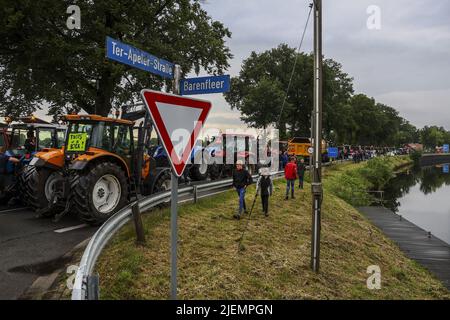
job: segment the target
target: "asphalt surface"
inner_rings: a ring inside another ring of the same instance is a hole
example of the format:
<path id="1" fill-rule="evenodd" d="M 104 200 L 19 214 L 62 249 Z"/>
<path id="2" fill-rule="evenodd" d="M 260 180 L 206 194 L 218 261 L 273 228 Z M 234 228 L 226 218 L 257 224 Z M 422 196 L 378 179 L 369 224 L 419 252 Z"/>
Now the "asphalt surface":
<path id="1" fill-rule="evenodd" d="M 50 218 L 36 218 L 33 211 L 20 205 L 12 207 L 0 205 L 0 300 L 19 299 L 38 277 L 48 275 L 66 265 L 70 261 L 65 261 L 62 257 L 80 243 L 93 235 L 98 228 L 84 224 L 73 214 L 69 213 L 59 221 L 55 222 Z M 218 194 L 231 188 L 223 187 L 210 191 L 199 191 L 198 198 Z M 189 195 L 179 197 L 179 204 L 192 200 Z M 192 185 L 204 184 L 211 181 L 203 181 L 201 182 L 193 182 Z"/>
<path id="2" fill-rule="evenodd" d="M 64 261 L 60 258 L 81 242 L 94 234 L 97 228 L 85 225 L 73 215 L 69 214 L 56 223 L 50 218 L 36 218 L 34 212 L 24 207 L 17 207 L 9 208 L 5 206 L 0 206 L 0 300 L 15 299 L 20 299 L 21 295 L 27 290 L 38 277 L 49 274 L 63 266 L 68 261 Z M 71 227 L 79 227 L 72 230 L 63 230 Z"/>
<path id="3" fill-rule="evenodd" d="M 0 205 L 0 300 L 19 299 L 38 277 L 50 274 L 64 266 L 69 261 L 64 261 L 62 257 L 80 243 L 94 234 L 98 228 L 84 224 L 74 215 L 69 213 L 58 222 L 54 222 L 51 218 L 36 218 L 34 212 L 27 208 L 19 205 L 12 207 Z M 180 204 L 189 200 L 189 196 L 183 196 L 179 198 Z M 203 198 L 208 192 L 199 192 L 198 197 Z M 220 188 L 214 191 L 219 192 L 230 188 Z M 202 184 L 210 181 L 204 181 L 192 184 Z"/>

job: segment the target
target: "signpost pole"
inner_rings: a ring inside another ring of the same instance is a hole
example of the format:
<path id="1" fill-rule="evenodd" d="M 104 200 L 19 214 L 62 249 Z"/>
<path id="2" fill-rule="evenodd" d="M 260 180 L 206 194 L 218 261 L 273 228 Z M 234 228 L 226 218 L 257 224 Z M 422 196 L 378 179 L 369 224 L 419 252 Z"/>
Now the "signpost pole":
<path id="1" fill-rule="evenodd" d="M 178 177 L 172 169 L 171 178 L 171 299 L 176 301 L 177 297 L 177 244 L 178 238 L 177 215 L 178 193 Z M 175 65 L 174 72 L 173 93 L 179 95 L 180 93 L 180 86 L 181 70 L 179 65 Z"/>
<path id="2" fill-rule="evenodd" d="M 322 0 L 315 0 L 314 3 L 314 91 L 313 130 L 313 135 L 312 178 L 312 232 L 311 255 L 311 267 L 314 272 L 319 272 L 320 260 L 321 205 L 323 194 L 321 177 L 322 137 Z"/>
<path id="3" fill-rule="evenodd" d="M 211 102 L 203 100 L 182 97 L 180 94 L 180 86 L 181 70 L 179 65 L 175 65 L 173 69 L 170 69 L 170 74 L 173 75 L 173 94 L 165 93 L 147 89 L 141 90 L 141 97 L 148 111 L 163 146 L 170 160 L 172 166 L 171 181 L 171 237 L 170 241 L 171 249 L 171 284 L 170 293 L 173 300 L 177 300 L 177 242 L 178 238 L 177 219 L 178 189 L 178 179 L 183 173 L 189 160 L 189 156 L 191 153 L 201 129 L 207 118 L 212 106 Z M 179 130 L 185 130 L 191 133 L 188 138 L 181 136 L 181 140 L 173 136 Z M 181 147 L 181 155 L 176 148 Z"/>
<path id="4" fill-rule="evenodd" d="M 178 191 L 178 178 L 173 171 L 171 177 L 171 238 L 171 299 L 176 301 L 177 297 L 177 241 L 178 237 L 177 222 L 177 213 Z"/>

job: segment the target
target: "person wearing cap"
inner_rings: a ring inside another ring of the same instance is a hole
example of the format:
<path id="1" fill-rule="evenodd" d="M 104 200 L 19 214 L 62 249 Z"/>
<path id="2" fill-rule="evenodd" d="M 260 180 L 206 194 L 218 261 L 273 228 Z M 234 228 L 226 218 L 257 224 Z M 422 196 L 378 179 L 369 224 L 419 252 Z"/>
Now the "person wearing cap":
<path id="1" fill-rule="evenodd" d="M 261 196 L 261 197 L 263 212 L 266 217 L 268 216 L 269 201 L 269 197 L 272 195 L 273 191 L 273 183 L 271 177 L 270 172 L 268 168 L 263 168 L 261 169 L 260 170 L 260 177 L 258 178 L 257 185 L 257 191 L 258 189 Z"/>
<path id="2" fill-rule="evenodd" d="M 236 164 L 236 168 L 233 173 L 233 186 L 236 190 L 238 194 L 239 198 L 239 207 L 238 211 L 234 216 L 235 219 L 239 219 L 243 212 L 247 214 L 245 199 L 245 195 L 247 186 L 253 183 L 252 177 L 246 169 L 244 169 L 244 164 L 242 160 L 238 160 Z"/>
<path id="3" fill-rule="evenodd" d="M 29 129 L 27 133 L 27 138 L 26 138 L 24 143 L 24 147 L 27 153 L 32 153 L 35 151 L 36 147 L 36 138 L 33 129 Z"/>

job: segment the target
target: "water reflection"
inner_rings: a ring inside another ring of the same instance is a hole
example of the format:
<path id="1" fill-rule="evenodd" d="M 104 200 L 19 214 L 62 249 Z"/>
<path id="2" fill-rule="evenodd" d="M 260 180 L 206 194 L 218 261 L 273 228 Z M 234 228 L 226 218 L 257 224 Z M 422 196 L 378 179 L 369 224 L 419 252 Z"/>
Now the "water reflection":
<path id="1" fill-rule="evenodd" d="M 409 220 L 427 231 L 431 231 L 436 236 L 450 244 L 450 174 L 448 173 L 448 165 L 442 165 L 440 166 L 411 169 L 407 172 L 401 174 L 394 178 L 385 189 L 385 206 Z"/>

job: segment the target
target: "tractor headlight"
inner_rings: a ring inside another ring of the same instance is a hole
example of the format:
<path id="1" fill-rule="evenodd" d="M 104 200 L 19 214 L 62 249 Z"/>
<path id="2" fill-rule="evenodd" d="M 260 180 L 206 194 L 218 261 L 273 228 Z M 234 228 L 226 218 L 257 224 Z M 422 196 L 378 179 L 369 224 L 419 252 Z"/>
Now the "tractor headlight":
<path id="1" fill-rule="evenodd" d="M 45 165 L 45 161 L 42 159 L 37 157 L 33 157 L 29 164 L 30 165 L 32 165 L 38 167 L 43 166 Z"/>

